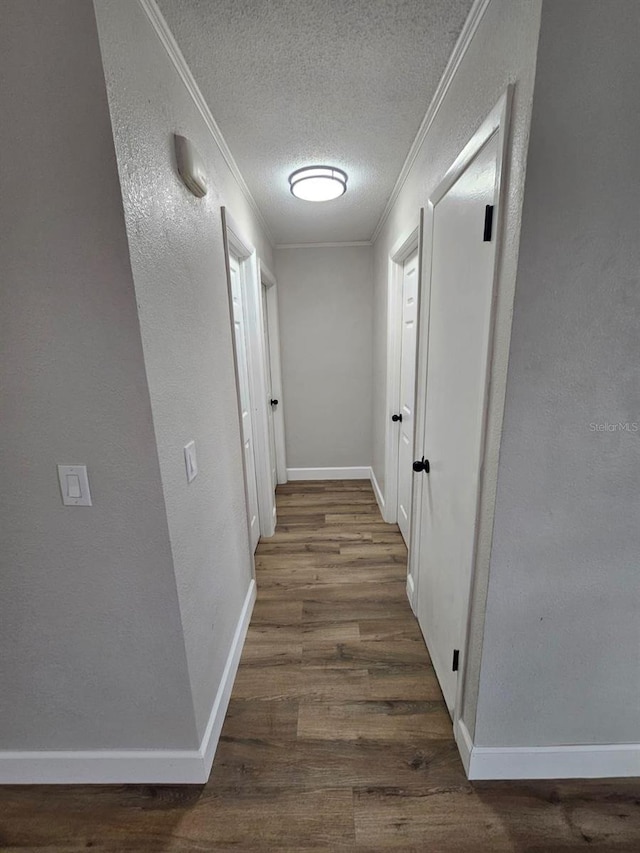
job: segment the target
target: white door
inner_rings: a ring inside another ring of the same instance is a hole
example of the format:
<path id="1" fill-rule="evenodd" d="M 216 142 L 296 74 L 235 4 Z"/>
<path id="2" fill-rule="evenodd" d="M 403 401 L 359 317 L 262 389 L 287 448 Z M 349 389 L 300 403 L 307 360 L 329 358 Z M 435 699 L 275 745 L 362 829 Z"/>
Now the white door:
<path id="1" fill-rule="evenodd" d="M 273 398 L 273 388 L 270 351 L 271 353 L 270 339 L 267 288 L 263 283 L 262 288 L 262 303 L 264 338 L 264 356 L 266 379 L 267 403 L 268 418 L 271 486 L 274 496 L 277 484 L 277 471 L 274 414 L 275 407 L 279 405 L 279 401 Z M 275 499 L 274 501 L 274 524 L 275 520 Z"/>
<path id="2" fill-rule="evenodd" d="M 413 476 L 412 464 L 414 459 L 413 448 L 414 443 L 416 346 L 418 279 L 418 251 L 403 263 L 402 290 L 401 345 L 400 370 L 400 405 L 397 424 L 399 433 L 398 466 L 398 500 L 397 517 L 400 530 L 408 547 L 409 543 Z"/>
<path id="3" fill-rule="evenodd" d="M 246 327 L 243 300 L 243 291 L 239 264 L 235 258 L 229 257 L 235 341 L 238 375 L 241 421 L 248 517 L 251 547 L 255 551 L 260 535 L 258 508 L 258 497 L 254 448 L 253 425 L 247 351 Z"/>
<path id="4" fill-rule="evenodd" d="M 424 455 L 430 463 L 430 472 L 415 474 L 423 479 L 418 580 L 418 617 L 449 711 L 454 710 L 458 673 L 453 669 L 454 650 L 460 650 L 466 627 L 475 538 L 492 307 L 495 249 L 495 238 L 486 239 L 487 205 L 495 205 L 498 133 L 493 135 L 433 208 L 431 290 L 428 347 Z"/>

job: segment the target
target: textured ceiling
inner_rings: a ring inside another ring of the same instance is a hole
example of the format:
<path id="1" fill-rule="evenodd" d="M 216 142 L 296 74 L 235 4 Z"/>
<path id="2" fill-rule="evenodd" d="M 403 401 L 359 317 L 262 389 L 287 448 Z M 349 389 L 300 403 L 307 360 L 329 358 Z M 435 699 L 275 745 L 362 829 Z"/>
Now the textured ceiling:
<path id="1" fill-rule="evenodd" d="M 172 31 L 244 177 L 278 244 L 368 240 L 375 229 L 471 6 L 472 0 L 158 0 L 159 6 Z M 336 165 L 348 172 L 350 183 L 345 197 L 318 205 L 292 198 L 286 177 L 296 168 L 316 163 Z"/>

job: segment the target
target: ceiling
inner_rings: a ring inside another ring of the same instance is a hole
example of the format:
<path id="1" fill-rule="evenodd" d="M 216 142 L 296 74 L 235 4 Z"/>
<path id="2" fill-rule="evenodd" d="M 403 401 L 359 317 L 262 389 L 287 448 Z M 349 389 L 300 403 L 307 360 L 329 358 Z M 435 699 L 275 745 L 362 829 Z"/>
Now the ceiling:
<path id="1" fill-rule="evenodd" d="M 264 217 L 277 244 L 359 241 L 371 239 L 471 6 L 473 0 L 158 0 L 158 4 Z M 311 164 L 334 164 L 349 173 L 348 193 L 334 201 L 316 204 L 295 199 L 289 192 L 287 177 L 294 169 Z"/>

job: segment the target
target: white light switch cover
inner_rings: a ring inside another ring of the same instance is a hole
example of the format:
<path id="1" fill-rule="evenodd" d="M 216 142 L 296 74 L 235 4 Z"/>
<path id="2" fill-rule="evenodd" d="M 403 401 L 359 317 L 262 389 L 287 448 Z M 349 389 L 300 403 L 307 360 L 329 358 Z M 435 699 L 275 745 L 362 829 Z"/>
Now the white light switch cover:
<path id="1" fill-rule="evenodd" d="M 86 466 L 82 465 L 58 465 L 57 467 L 60 486 L 64 505 L 73 506 L 92 506 L 92 502 Z"/>
<path id="2" fill-rule="evenodd" d="M 188 483 L 191 483 L 198 474 L 195 442 L 191 440 L 184 448 L 185 465 Z"/>

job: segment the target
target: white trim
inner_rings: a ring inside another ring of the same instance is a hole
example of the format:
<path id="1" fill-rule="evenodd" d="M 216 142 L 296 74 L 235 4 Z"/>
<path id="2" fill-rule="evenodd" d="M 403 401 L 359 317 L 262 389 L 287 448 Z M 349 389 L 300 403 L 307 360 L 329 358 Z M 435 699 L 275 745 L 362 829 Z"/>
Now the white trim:
<path id="1" fill-rule="evenodd" d="M 124 751 L 108 750 L 89 751 L 32 751 L 14 752 L 6 751 L 0 753 L 0 784 L 189 784 L 202 784 L 208 779 L 201 750 L 128 750 Z"/>
<path id="2" fill-rule="evenodd" d="M 469 776 L 470 762 L 473 746 L 473 741 L 469 733 L 467 726 L 460 717 L 454 725 L 454 736 L 467 777 Z"/>
<path id="3" fill-rule="evenodd" d="M 235 257 L 240 265 L 247 336 L 247 347 L 254 442 L 254 453 L 257 482 L 260 534 L 264 537 L 271 537 L 275 531 L 275 497 L 272 487 L 269 428 L 267 407 L 266 374 L 261 283 L 261 276 L 257 253 L 225 206 L 221 206 L 221 210 L 226 251 Z"/>
<path id="4" fill-rule="evenodd" d="M 313 248 L 330 248 L 353 247 L 361 247 L 372 246 L 373 242 L 370 240 L 365 241 L 356 241 L 334 242 L 310 243 L 276 244 L 274 248 L 277 249 L 287 250 Z"/>
<path id="5" fill-rule="evenodd" d="M 640 777 L 640 743 L 629 744 L 588 745 L 520 748 L 490 748 L 474 747 L 471 754 L 469 780 L 529 779 L 572 779 Z"/>
<path id="6" fill-rule="evenodd" d="M 220 130 L 199 87 L 167 23 L 154 0 L 138 0 L 184 84 L 239 187 L 255 214 L 269 242 L 273 245 L 274 239 L 263 215 L 242 175 L 229 147 Z"/>
<path id="7" fill-rule="evenodd" d="M 236 341 L 234 310 L 234 299 L 231 275 L 231 257 L 250 257 L 250 248 L 240 233 L 235 234 L 236 224 L 228 217 L 228 213 L 223 206 L 221 213 L 224 253 L 227 282 L 230 328 L 232 344 L 232 354 L 236 387 L 236 398 L 239 436 L 242 445 L 242 423 L 243 417 L 240 396 L 240 388 L 239 365 Z M 253 552 L 253 535 L 251 527 L 251 512 L 248 479 L 249 475 L 244 448 L 242 447 L 242 463 L 246 510 L 247 530 L 250 546 Z M 252 575 L 255 579 L 255 564 L 252 558 Z"/>
<path id="8" fill-rule="evenodd" d="M 270 288 L 277 286 L 276 278 L 269 268 L 262 259 L 259 259 L 259 263 L 260 273 L 261 280 L 265 287 Z"/>
<path id="9" fill-rule="evenodd" d="M 489 4 L 490 0 L 475 0 L 470 11 L 422 122 L 408 153 L 386 205 L 371 237 L 371 242 L 375 243 L 394 205 L 424 142 L 431 126 L 436 117 L 451 84 Z"/>
<path id="10" fill-rule="evenodd" d="M 369 465 L 362 467 L 308 468 L 287 468 L 288 480 L 313 480 L 370 479 L 370 475 L 371 469 Z"/>
<path id="11" fill-rule="evenodd" d="M 387 292 L 387 342 L 385 416 L 385 505 L 383 511 L 383 518 L 388 524 L 397 522 L 398 460 L 398 425 L 392 422 L 391 416 L 399 410 L 400 402 L 401 339 L 403 263 L 417 250 L 421 251 L 423 212 L 421 208 L 418 225 L 397 239 L 388 257 Z M 420 308 L 422 271 L 419 257 L 418 270 L 418 315 Z"/>
<path id="12" fill-rule="evenodd" d="M 267 310 L 269 327 L 268 331 L 269 351 L 272 390 L 273 398 L 279 401 L 274 413 L 274 422 L 277 482 L 283 484 L 287 482 L 285 428 L 283 389 L 279 321 L 278 292 L 277 282 L 275 277 L 263 261 L 259 259 L 259 266 L 261 282 L 267 289 Z"/>
<path id="13" fill-rule="evenodd" d="M 374 471 L 372 466 L 370 469 L 370 478 L 373 490 L 381 513 L 384 520 L 385 516 L 385 501 Z"/>
<path id="14" fill-rule="evenodd" d="M 215 753 L 224 721 L 251 618 L 257 594 L 257 589 L 255 579 L 251 578 L 249 585 L 238 621 L 225 667 L 206 729 L 201 743 L 200 750 L 204 764 L 205 775 L 202 781 L 206 782 L 210 773 Z"/>
<path id="15" fill-rule="evenodd" d="M 245 235 L 240 227 L 229 211 L 227 207 L 222 206 L 221 210 L 227 235 L 228 247 L 237 258 L 241 261 L 250 258 L 255 250 L 253 246 Z"/>
<path id="16" fill-rule="evenodd" d="M 241 612 L 222 677 L 200 747 L 196 750 L 154 750 L 30 751 L 0 751 L 0 784 L 203 784 L 208 779 L 240 659 L 256 596 L 256 585 L 252 578 Z"/>
<path id="17" fill-rule="evenodd" d="M 530 747 L 481 747 L 475 746 L 463 721 L 459 720 L 456 727 L 456 740 L 469 780 L 579 779 L 616 778 L 640 777 L 640 743 L 620 744 L 565 745 Z"/>
<path id="18" fill-rule="evenodd" d="M 390 252 L 390 259 L 400 265 L 412 255 L 419 246 L 420 240 L 420 233 L 421 227 L 419 222 L 410 232 L 406 232 L 396 240 Z"/>
<path id="19" fill-rule="evenodd" d="M 264 338 L 264 326 L 260 275 L 257 255 L 255 250 L 248 261 L 243 280 L 245 291 L 244 305 L 247 311 L 248 350 L 250 374 L 251 395 L 254 419 L 254 438 L 255 462 L 258 480 L 258 501 L 260 513 L 260 531 L 262 538 L 274 535 L 276 523 L 275 518 L 276 505 L 272 479 L 268 410 L 269 405 L 266 384 L 266 372 Z"/>

